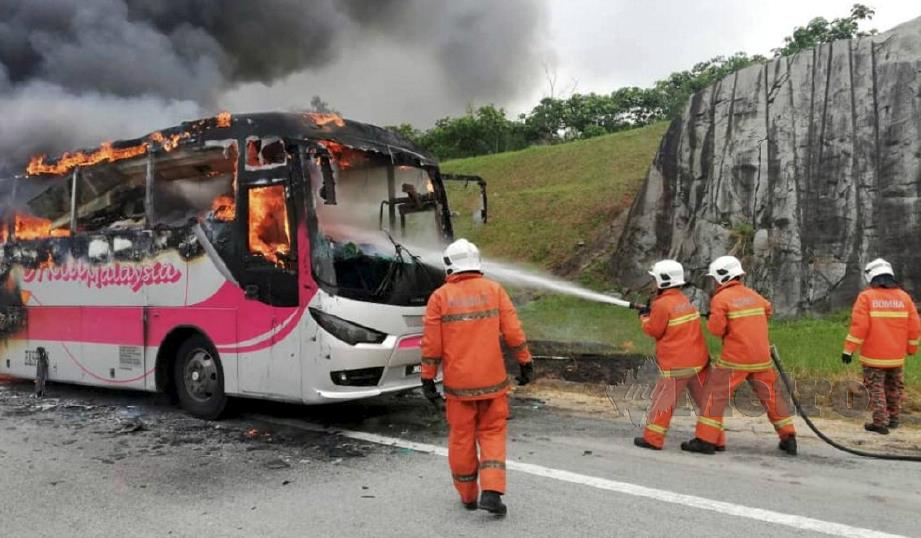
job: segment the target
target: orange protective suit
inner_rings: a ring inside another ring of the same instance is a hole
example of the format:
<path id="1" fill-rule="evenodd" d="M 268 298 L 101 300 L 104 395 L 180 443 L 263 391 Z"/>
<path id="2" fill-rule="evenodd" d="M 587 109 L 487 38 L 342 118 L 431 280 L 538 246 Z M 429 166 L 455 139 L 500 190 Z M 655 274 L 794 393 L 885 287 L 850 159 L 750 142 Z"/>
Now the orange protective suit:
<path id="1" fill-rule="evenodd" d="M 501 286 L 477 273 L 466 272 L 448 276 L 446 284 L 434 292 L 429 300 L 425 314 L 422 347 L 422 379 L 435 379 L 439 365 L 443 371 L 447 419 L 450 427 L 449 440 L 449 463 L 456 487 L 464 504 L 476 501 L 479 488 L 504 494 L 506 485 L 505 464 L 509 380 L 499 338 L 503 338 L 521 365 L 532 361 L 518 317 L 509 297 Z"/>
<path id="2" fill-rule="evenodd" d="M 844 343 L 844 351 L 850 354 L 860 349 L 860 361 L 865 366 L 877 368 L 898 368 L 904 366 L 905 356 L 917 353 L 921 328 L 921 321 L 916 307 L 908 293 L 898 288 L 868 288 L 860 293 L 853 307 L 851 326 Z"/>
<path id="3" fill-rule="evenodd" d="M 781 439 L 795 435 L 793 420 L 786 403 L 779 395 L 777 389 L 778 376 L 772 365 L 768 332 L 768 318 L 771 314 L 771 304 L 755 291 L 734 280 L 720 286 L 711 300 L 708 330 L 723 341 L 722 355 L 711 369 L 706 388 L 706 405 L 698 419 L 696 437 L 717 445 L 723 438 L 723 415 L 734 391 L 744 381 L 748 381 L 767 413 L 768 417 Z"/>
<path id="4" fill-rule="evenodd" d="M 704 388 L 708 374 L 709 356 L 701 327 L 699 313 L 678 288 L 665 289 L 652 301 L 649 315 L 640 316 L 643 331 L 656 340 L 656 359 L 661 375 L 652 393 L 652 400 L 643 437 L 650 445 L 660 448 L 664 445 L 665 438 L 672 416 L 680 398 L 687 389 L 699 410 L 703 402 Z"/>

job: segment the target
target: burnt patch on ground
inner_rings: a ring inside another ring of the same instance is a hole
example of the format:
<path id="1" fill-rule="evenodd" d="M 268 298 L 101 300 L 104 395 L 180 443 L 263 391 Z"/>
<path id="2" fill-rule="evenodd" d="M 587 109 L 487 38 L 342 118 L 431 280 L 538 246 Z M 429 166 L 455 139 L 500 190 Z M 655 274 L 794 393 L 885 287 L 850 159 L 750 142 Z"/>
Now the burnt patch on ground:
<path id="1" fill-rule="evenodd" d="M 580 383 L 592 383 L 604 385 L 618 385 L 624 383 L 631 372 L 636 372 L 648 358 L 638 354 L 626 354 L 609 345 L 590 342 L 560 342 L 535 340 L 527 343 L 534 359 L 536 376 Z M 515 358 L 505 350 L 506 364 L 509 372 L 516 373 L 518 369 Z"/>
<path id="2" fill-rule="evenodd" d="M 212 460 L 242 457 L 251 464 L 269 470 L 277 470 L 312 461 L 336 463 L 345 459 L 365 456 L 377 447 L 345 438 L 328 431 L 308 431 L 271 424 L 244 416 L 252 410 L 247 402 L 238 402 L 238 415 L 222 421 L 208 421 L 189 416 L 174 406 L 165 395 L 118 391 L 56 384 L 48 385 L 48 398 L 35 398 L 31 381 L 0 381 L 0 412 L 6 435 L 24 435 L 36 425 L 45 431 L 52 430 L 57 436 L 54 445 L 67 447 L 87 460 L 103 464 L 129 463 L 136 458 L 178 456 L 189 457 L 189 466 Z M 273 404 L 255 406 L 260 411 L 272 411 L 277 416 L 302 415 L 303 406 Z"/>

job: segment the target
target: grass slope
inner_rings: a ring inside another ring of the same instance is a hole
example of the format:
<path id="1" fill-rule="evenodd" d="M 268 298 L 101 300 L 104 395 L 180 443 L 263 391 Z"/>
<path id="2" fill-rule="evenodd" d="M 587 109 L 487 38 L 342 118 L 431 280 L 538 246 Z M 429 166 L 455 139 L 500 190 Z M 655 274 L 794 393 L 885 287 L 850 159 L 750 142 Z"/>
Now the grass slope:
<path id="1" fill-rule="evenodd" d="M 488 257 L 527 263 L 544 269 L 555 270 L 567 264 L 585 248 L 598 240 L 606 226 L 629 206 L 653 159 L 668 124 L 660 123 L 642 128 L 560 145 L 534 147 L 519 151 L 444 162 L 441 166 L 444 172 L 480 175 L 488 182 L 489 222 L 485 225 L 475 225 L 472 215 L 480 207 L 476 186 L 448 185 L 449 203 L 458 215 L 455 219 L 455 235 L 475 242 Z"/>
<path id="2" fill-rule="evenodd" d="M 579 342 L 584 341 L 610 344 L 625 351 L 652 355 L 654 342 L 641 331 L 636 312 L 566 296 L 545 295 L 527 303 L 518 310 L 529 338 Z M 800 380 L 815 378 L 837 381 L 848 379 L 862 381 L 862 370 L 856 359 L 849 365 L 843 365 L 839 359 L 849 324 L 849 312 L 824 317 L 780 320 L 771 320 L 770 339 L 776 345 L 787 370 Z M 909 391 L 910 408 L 918 410 L 921 397 L 921 357 L 908 357 L 905 369 L 905 381 Z M 720 342 L 709 334 L 704 327 L 712 357 L 720 354 Z"/>

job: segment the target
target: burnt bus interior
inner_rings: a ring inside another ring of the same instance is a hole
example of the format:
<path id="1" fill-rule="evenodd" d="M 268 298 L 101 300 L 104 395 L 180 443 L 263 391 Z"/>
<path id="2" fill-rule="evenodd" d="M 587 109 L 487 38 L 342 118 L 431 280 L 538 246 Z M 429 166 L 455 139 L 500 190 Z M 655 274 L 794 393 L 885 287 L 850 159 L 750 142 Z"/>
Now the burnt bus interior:
<path id="1" fill-rule="evenodd" d="M 240 286 L 248 298 L 279 306 L 295 306 L 298 301 L 298 223 L 304 224 L 314 281 L 330 293 L 360 300 L 395 305 L 422 305 L 444 279 L 442 269 L 424 265 L 408 245 L 433 247 L 451 239 L 452 231 L 444 189 L 434 160 L 417 150 L 400 148 L 395 141 L 410 149 L 412 144 L 387 131 L 339 119 L 335 124 L 312 122 L 298 114 L 270 114 L 234 117 L 233 128 L 219 128 L 199 122 L 137 140 L 102 146 L 120 156 L 84 165 L 68 166 L 66 153 L 55 165 L 42 165 L 41 173 L 8 181 L 2 227 L 2 272 L 5 276 L 13 263 L 31 267 L 66 264 L 71 259 L 85 259 L 89 263 L 105 263 L 113 260 L 140 261 L 167 249 L 176 249 L 187 261 L 207 254 L 225 276 Z"/>

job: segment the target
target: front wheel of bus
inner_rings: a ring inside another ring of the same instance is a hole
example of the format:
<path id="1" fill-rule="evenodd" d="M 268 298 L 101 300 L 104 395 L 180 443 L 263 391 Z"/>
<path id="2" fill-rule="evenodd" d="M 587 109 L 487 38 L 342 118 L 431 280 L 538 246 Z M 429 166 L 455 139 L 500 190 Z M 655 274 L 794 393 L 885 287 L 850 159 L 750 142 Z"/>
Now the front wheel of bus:
<path id="1" fill-rule="evenodd" d="M 181 406 L 192 415 L 205 419 L 213 420 L 219 418 L 227 404 L 227 397 L 224 391 L 224 381 L 222 368 L 217 352 L 208 340 L 201 336 L 193 336 L 185 341 L 179 349 L 174 373 L 175 384 Z"/>

